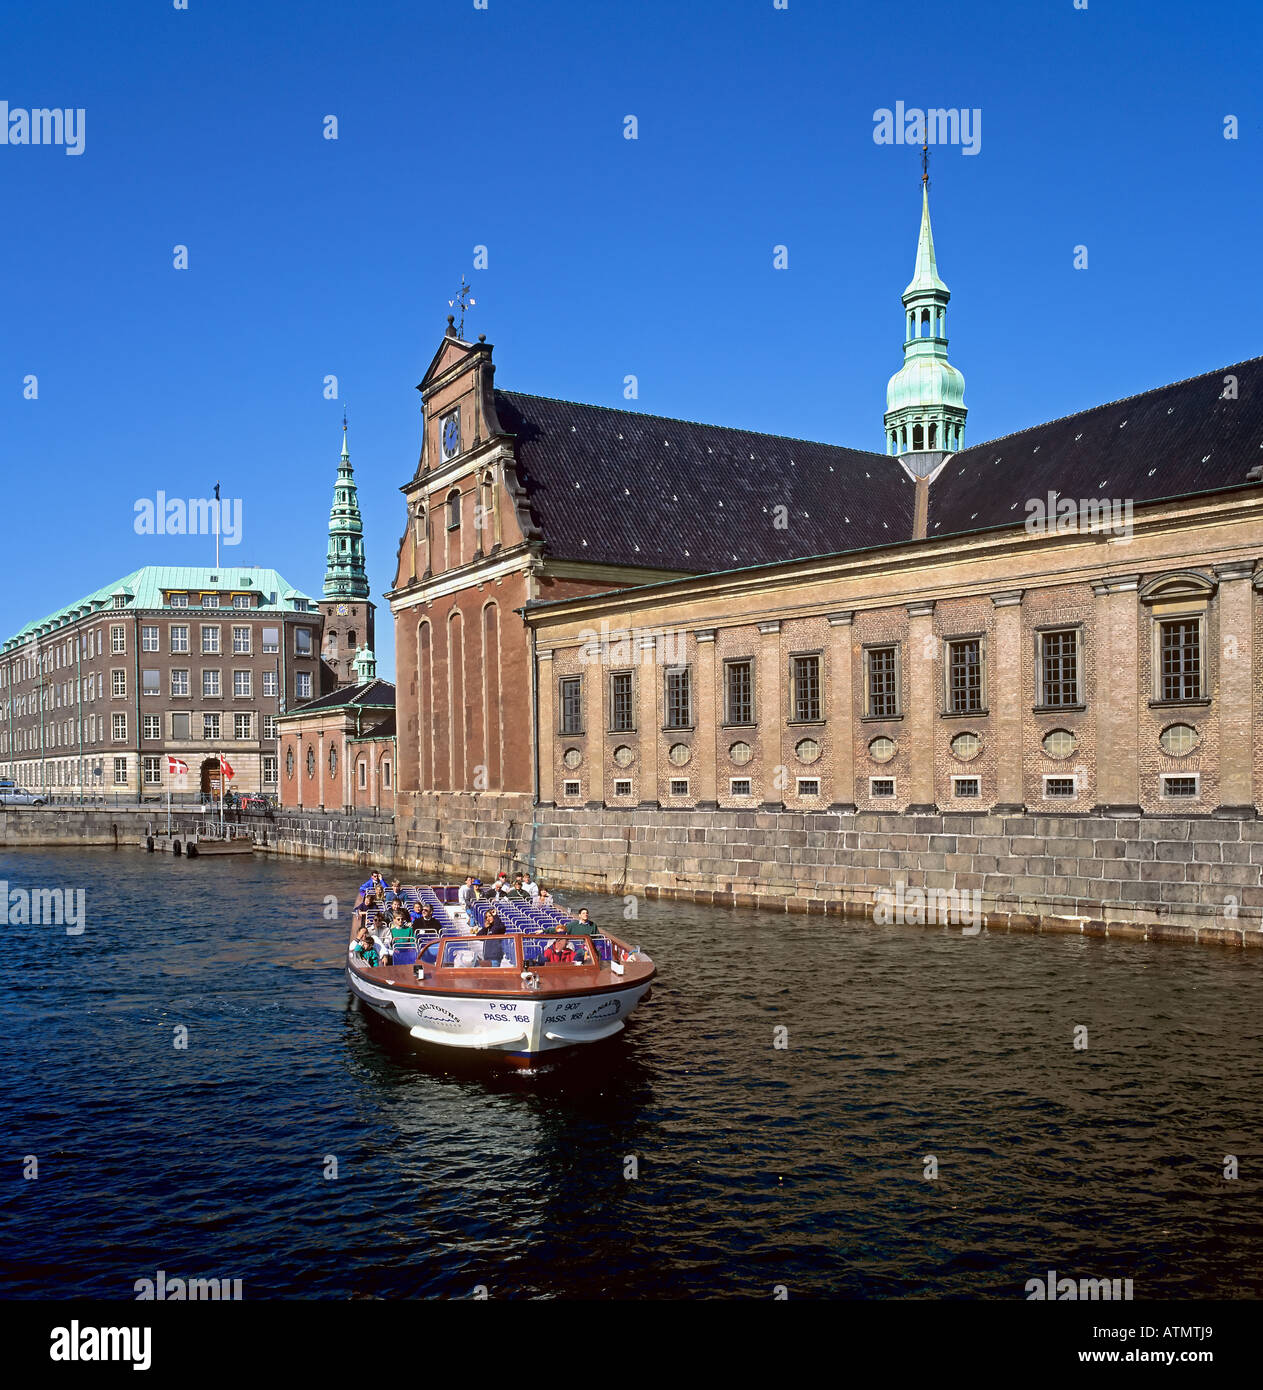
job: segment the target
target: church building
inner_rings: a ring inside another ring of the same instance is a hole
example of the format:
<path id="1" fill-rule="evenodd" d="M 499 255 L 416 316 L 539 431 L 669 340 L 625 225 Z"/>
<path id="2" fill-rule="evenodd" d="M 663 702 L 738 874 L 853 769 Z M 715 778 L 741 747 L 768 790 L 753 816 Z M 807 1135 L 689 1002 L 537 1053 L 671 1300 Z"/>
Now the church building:
<path id="1" fill-rule="evenodd" d="M 1253 359 L 981 443 L 967 442 L 964 378 L 948 358 L 948 288 L 939 273 L 924 178 L 913 277 L 902 296 L 903 363 L 889 382 L 880 453 L 499 390 L 490 345 L 458 336 L 453 319 L 420 385 L 425 425 L 392 592 L 399 692 L 396 810 L 399 838 L 420 860 L 460 867 L 460 843 L 525 861 L 541 853 L 541 837 L 583 834 L 584 848 L 565 861 L 577 882 L 756 897 L 769 883 L 802 896 L 869 894 L 891 881 L 882 854 L 927 817 L 1011 831 L 1007 850 L 927 848 L 922 868 L 945 887 L 983 890 L 991 903 L 1032 899 L 1068 910 L 1220 914 L 1263 910 L 1258 867 L 1244 871 L 1235 897 L 1218 873 L 1144 874 L 1101 864 L 1092 845 L 1148 818 L 1213 819 L 1220 840 L 1254 834 L 1226 824 L 1257 820 L 1263 789 L 1263 359 Z M 1078 848 L 1056 854 L 1012 848 L 1035 819 Z M 833 859 L 830 836 L 858 852 Z M 654 840 L 680 840 L 655 858 Z"/>

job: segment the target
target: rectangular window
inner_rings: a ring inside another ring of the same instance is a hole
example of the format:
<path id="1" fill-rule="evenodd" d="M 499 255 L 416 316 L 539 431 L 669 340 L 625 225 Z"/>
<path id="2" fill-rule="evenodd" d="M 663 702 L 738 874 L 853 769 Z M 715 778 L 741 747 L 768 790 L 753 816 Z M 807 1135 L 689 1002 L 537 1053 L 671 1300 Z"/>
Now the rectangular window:
<path id="1" fill-rule="evenodd" d="M 146 714 L 142 720 L 142 738 L 155 740 L 161 738 L 161 716 Z"/>
<path id="2" fill-rule="evenodd" d="M 806 778 L 798 777 L 797 782 L 797 796 L 802 797 L 813 798 L 820 796 L 820 783 L 818 778 Z"/>
<path id="3" fill-rule="evenodd" d="M 191 716 L 187 713 L 172 713 L 171 718 L 171 736 L 173 740 L 189 740 L 191 736 L 190 731 L 190 722 Z"/>
<path id="4" fill-rule="evenodd" d="M 220 683 L 220 671 L 216 669 L 203 669 L 202 674 L 202 698 L 219 698 L 221 694 Z"/>
<path id="5" fill-rule="evenodd" d="M 252 697 L 252 671 L 248 670 L 233 670 L 233 693 L 235 698 L 247 698 Z"/>
<path id="6" fill-rule="evenodd" d="M 580 782 L 576 780 L 563 781 L 563 796 L 578 798 L 581 795 Z"/>
<path id="7" fill-rule="evenodd" d="M 753 678 L 753 663 L 750 659 L 725 662 L 725 723 L 732 725 L 750 725 L 754 723 Z"/>
<path id="8" fill-rule="evenodd" d="M 233 652 L 237 654 L 249 654 L 251 650 L 251 629 L 247 626 L 234 626 L 232 630 Z"/>
<path id="9" fill-rule="evenodd" d="M 171 593 L 168 598 L 169 606 L 176 608 L 187 608 L 189 605 L 188 595 L 183 593 Z"/>
<path id="10" fill-rule="evenodd" d="M 252 596 L 247 594 L 233 594 L 233 607 L 236 609 L 247 609 L 253 607 Z"/>
<path id="11" fill-rule="evenodd" d="M 262 695 L 266 698 L 277 698 L 279 689 L 279 680 L 278 673 L 274 671 L 264 671 L 262 675 Z"/>
<path id="12" fill-rule="evenodd" d="M 563 734 L 583 733 L 582 714 L 582 684 L 580 678 L 563 678 L 560 682 L 560 708 L 561 716 L 560 729 Z"/>
<path id="13" fill-rule="evenodd" d="M 111 721 L 113 741 L 126 741 L 127 735 L 127 716 L 123 713 L 114 713 Z"/>
<path id="14" fill-rule="evenodd" d="M 158 696 L 160 692 L 160 671 L 156 669 L 142 669 L 142 694 L 146 696 Z"/>
<path id="15" fill-rule="evenodd" d="M 670 729 L 692 728 L 691 685 L 691 670 L 686 667 L 668 669 L 665 674 L 666 690 L 666 727 Z"/>
<path id="16" fill-rule="evenodd" d="M 218 593 L 204 593 L 202 596 L 202 607 L 208 609 L 212 608 L 216 609 L 221 605 Z"/>
<path id="17" fill-rule="evenodd" d="M 111 653 L 117 653 L 126 652 L 126 628 L 121 625 L 113 625 L 110 630 L 111 634 Z"/>
<path id="18" fill-rule="evenodd" d="M 1044 775 L 1044 798 L 1049 799 L 1073 799 L 1077 793 L 1077 780 L 1074 775 L 1066 776 Z"/>
<path id="19" fill-rule="evenodd" d="M 252 717 L 250 713 L 235 713 L 234 718 L 234 738 L 238 740 L 250 740 Z"/>
<path id="20" fill-rule="evenodd" d="M 113 697 L 126 697 L 127 691 L 126 670 L 116 669 L 111 671 L 111 688 Z"/>
<path id="21" fill-rule="evenodd" d="M 387 759 L 380 764 L 381 780 L 383 789 L 390 789 L 391 785 L 391 764 Z"/>
<path id="22" fill-rule="evenodd" d="M 187 625 L 172 625 L 169 630 L 170 650 L 171 654 L 187 654 L 189 650 L 189 634 L 190 630 Z"/>
<path id="23" fill-rule="evenodd" d="M 126 786 L 128 779 L 128 760 L 124 757 L 114 757 L 113 762 L 113 780 L 115 786 Z"/>
<path id="24" fill-rule="evenodd" d="M 633 678 L 631 672 L 615 672 L 610 677 L 610 730 L 614 732 L 629 732 L 635 729 L 633 703 Z"/>
<path id="25" fill-rule="evenodd" d="M 143 781 L 146 786 L 156 786 L 161 784 L 161 759 L 157 756 L 145 756 L 142 761 L 143 765 Z"/>
<path id="26" fill-rule="evenodd" d="M 669 780 L 669 795 L 673 797 L 687 797 L 689 794 L 689 779 L 685 778 L 673 778 Z"/>
<path id="27" fill-rule="evenodd" d="M 185 669 L 171 669 L 171 697 L 176 698 L 189 697 L 189 671 Z"/>
<path id="28" fill-rule="evenodd" d="M 312 688 L 312 678 L 310 673 L 300 672 L 295 675 L 295 695 L 297 700 L 305 700 L 311 698 Z"/>
<path id="29" fill-rule="evenodd" d="M 953 796 L 960 798 L 978 798 L 981 794 L 979 777 L 969 777 L 957 776 L 952 778 L 953 784 Z"/>
<path id="30" fill-rule="evenodd" d="M 1199 775 L 1182 775 L 1162 774 L 1162 796 L 1170 798 L 1196 798 L 1199 794 Z"/>
<path id="31" fill-rule="evenodd" d="M 265 755 L 262 759 L 262 780 L 264 785 L 275 785 L 278 780 L 278 758 L 273 755 Z"/>
<path id="32" fill-rule="evenodd" d="M 613 786 L 613 793 L 615 797 L 631 797 L 633 794 L 633 784 L 631 780 L 623 779 L 615 779 Z"/>
<path id="33" fill-rule="evenodd" d="M 870 797 L 875 799 L 886 798 L 894 798 L 896 789 L 896 779 L 889 778 L 870 777 Z"/>
<path id="34" fill-rule="evenodd" d="M 365 759 L 361 758 L 358 762 L 357 766 L 358 778 L 358 787 L 362 790 L 366 789 L 367 785 L 367 763 Z"/>
<path id="35" fill-rule="evenodd" d="M 947 662 L 948 708 L 951 713 L 976 713 L 983 710 L 981 644 L 981 639 L 950 640 L 947 644 L 948 657 Z"/>
<path id="36" fill-rule="evenodd" d="M 793 657 L 791 670 L 793 717 L 795 721 L 814 722 L 821 720 L 820 675 L 820 657 L 815 655 Z"/>
<path id="37" fill-rule="evenodd" d="M 730 796 L 735 798 L 752 796 L 752 781 L 748 778 L 730 778 Z"/>
<path id="38" fill-rule="evenodd" d="M 261 736 L 264 740 L 277 738 L 276 726 L 277 722 L 277 716 L 273 715 L 264 715 L 262 718 L 262 729 Z"/>
<path id="39" fill-rule="evenodd" d="M 295 647 L 295 655 L 300 656 L 310 656 L 312 652 L 312 634 L 311 629 L 304 627 L 298 627 L 294 629 Z"/>
<path id="40" fill-rule="evenodd" d="M 1080 703 L 1079 692 L 1077 644 L 1078 634 L 1076 629 L 1062 631 L 1044 632 L 1039 635 L 1040 646 L 1039 657 L 1041 683 L 1040 702 L 1045 707 L 1075 706 Z"/>
<path id="41" fill-rule="evenodd" d="M 220 650 L 220 628 L 216 626 L 202 626 L 201 631 L 201 650 L 203 654 L 218 654 Z"/>
<path id="42" fill-rule="evenodd" d="M 1199 699 L 1202 691 L 1200 621 L 1196 618 L 1160 622 L 1160 654 L 1161 700 Z"/>
<path id="43" fill-rule="evenodd" d="M 899 712 L 898 649 L 893 646 L 866 648 L 865 657 L 867 672 L 866 684 L 868 716 L 878 718 L 898 717 Z"/>
<path id="44" fill-rule="evenodd" d="M 159 645 L 160 635 L 158 626 L 142 626 L 141 632 L 142 638 L 142 652 L 158 652 L 160 649 Z"/>
<path id="45" fill-rule="evenodd" d="M 205 713 L 203 717 L 203 740 L 216 741 L 220 739 L 220 715 L 216 713 Z"/>
<path id="46" fill-rule="evenodd" d="M 261 646 L 263 653 L 279 653 L 279 627 L 262 627 Z"/>

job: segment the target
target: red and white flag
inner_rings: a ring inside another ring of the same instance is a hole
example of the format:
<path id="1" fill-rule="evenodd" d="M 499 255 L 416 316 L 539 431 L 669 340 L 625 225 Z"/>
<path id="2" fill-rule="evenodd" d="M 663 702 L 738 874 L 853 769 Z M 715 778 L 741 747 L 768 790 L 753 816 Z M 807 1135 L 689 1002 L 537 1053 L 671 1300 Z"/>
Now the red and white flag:
<path id="1" fill-rule="evenodd" d="M 224 779 L 230 780 L 236 775 L 224 755 L 220 754 L 219 761 Z"/>
<path id="2" fill-rule="evenodd" d="M 168 773 L 172 776 L 185 776 L 188 772 L 188 766 L 187 762 L 172 755 L 168 755 Z"/>

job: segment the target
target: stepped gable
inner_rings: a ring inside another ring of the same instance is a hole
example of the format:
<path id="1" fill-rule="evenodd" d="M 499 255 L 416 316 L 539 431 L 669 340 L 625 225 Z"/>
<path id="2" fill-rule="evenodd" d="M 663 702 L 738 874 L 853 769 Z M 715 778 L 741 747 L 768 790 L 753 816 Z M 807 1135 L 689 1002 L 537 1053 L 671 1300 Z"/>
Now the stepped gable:
<path id="1" fill-rule="evenodd" d="M 1244 486 L 1251 468 L 1263 464 L 1263 358 L 1257 358 L 1119 400 L 964 449 L 950 457 L 930 489 L 928 534 L 931 538 L 1023 523 L 1028 499 L 1045 498 L 1050 490 L 1065 498 L 1130 500 L 1137 505 Z M 1224 399 L 1225 380 L 1236 378 L 1236 399 Z"/>
<path id="2" fill-rule="evenodd" d="M 912 535 L 915 486 L 903 468 L 885 454 L 518 393 L 495 390 L 495 404 L 501 426 L 516 437 L 517 472 L 549 556 L 557 559 L 698 573 L 774 563 L 907 541 Z M 776 528 L 776 506 L 788 508 L 784 529 Z"/>

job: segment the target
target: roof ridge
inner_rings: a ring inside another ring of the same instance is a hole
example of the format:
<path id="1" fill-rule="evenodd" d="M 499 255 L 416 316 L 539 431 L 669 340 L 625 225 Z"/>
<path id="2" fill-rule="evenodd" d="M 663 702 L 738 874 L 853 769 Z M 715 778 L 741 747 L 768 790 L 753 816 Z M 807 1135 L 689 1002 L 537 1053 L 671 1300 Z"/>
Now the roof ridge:
<path id="1" fill-rule="evenodd" d="M 1234 369 L 1263 363 L 1263 354 L 1174 381 L 1164 383 L 1112 400 L 1104 402 L 1036 423 L 1015 431 L 970 445 L 958 451 L 954 457 L 985 449 L 1039 429 L 1084 416 L 1166 390 L 1230 372 Z"/>
<path id="2" fill-rule="evenodd" d="M 682 423 L 706 429 L 712 429 L 762 438 L 842 450 L 878 459 L 893 461 L 891 456 L 877 451 L 860 449 L 853 446 L 803 438 L 799 436 L 790 436 L 674 416 L 665 416 L 643 411 L 627 410 L 589 402 L 578 401 L 526 392 L 507 390 L 496 387 L 496 393 L 503 396 L 546 401 L 627 416 L 646 421 L 658 420 L 670 423 Z"/>

